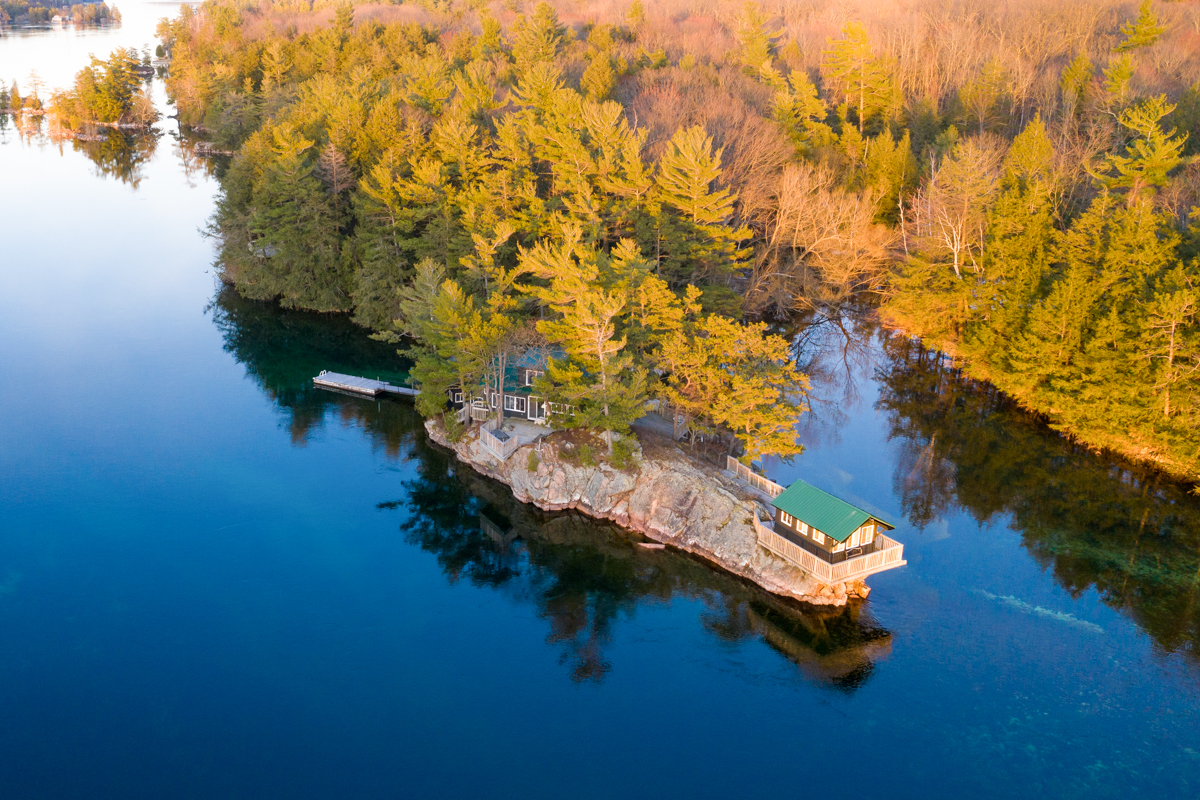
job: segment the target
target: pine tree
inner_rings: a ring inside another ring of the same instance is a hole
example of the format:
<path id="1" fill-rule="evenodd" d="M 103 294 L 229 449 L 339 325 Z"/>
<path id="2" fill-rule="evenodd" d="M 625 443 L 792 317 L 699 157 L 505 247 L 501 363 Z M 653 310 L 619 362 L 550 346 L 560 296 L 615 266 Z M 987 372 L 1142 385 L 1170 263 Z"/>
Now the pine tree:
<path id="1" fill-rule="evenodd" d="M 1132 59 L 1127 53 L 1112 60 L 1109 65 L 1104 71 L 1105 81 L 1105 91 L 1110 105 L 1123 106 L 1131 93 L 1130 84 L 1135 71 Z"/>
<path id="2" fill-rule="evenodd" d="M 828 112 L 825 104 L 818 96 L 817 89 L 805 72 L 798 70 L 789 74 L 785 83 L 778 86 L 772 101 L 772 116 L 792 140 L 801 155 L 811 156 L 817 148 L 828 145 L 833 140 L 833 130 L 824 122 Z"/>
<path id="3" fill-rule="evenodd" d="M 1093 66 L 1087 56 L 1081 53 L 1064 69 L 1060 79 L 1060 88 L 1066 117 L 1073 118 L 1082 110 L 1086 97 L 1087 88 L 1091 80 L 1093 72 Z"/>
<path id="4" fill-rule="evenodd" d="M 520 73 L 525 74 L 536 64 L 552 62 L 556 56 L 565 38 L 566 30 L 559 22 L 556 12 L 546 2 L 539 2 L 532 16 L 520 20 L 514 27 L 512 46 L 512 53 Z"/>
<path id="5" fill-rule="evenodd" d="M 866 29 L 860 22 L 853 21 L 846 24 L 842 32 L 842 38 L 828 40 L 830 47 L 824 51 L 822 68 L 833 82 L 837 84 L 846 103 L 857 111 L 857 127 L 861 135 L 867 119 L 891 109 L 895 101 L 895 87 L 885 61 L 874 56 Z"/>
<path id="6" fill-rule="evenodd" d="M 1014 141 L 1005 159 L 999 195 L 989 216 L 983 275 L 978 288 L 978 304 L 982 315 L 965 338 L 965 347 L 991 369 L 1003 369 L 1008 345 L 1023 329 L 1031 304 L 1042 295 L 1050 272 L 1055 233 L 1053 222 L 1054 152 L 1043 122 L 1037 116 Z"/>
<path id="7" fill-rule="evenodd" d="M 991 129 L 1002 116 L 999 112 L 998 106 L 1006 93 L 1009 80 L 1007 70 L 998 58 L 993 57 L 984 66 L 979 76 L 965 84 L 959 92 L 959 99 L 963 107 L 965 119 L 982 134 Z"/>
<path id="8" fill-rule="evenodd" d="M 1162 396 L 1162 416 L 1168 419 L 1182 407 L 1187 407 L 1187 402 L 1181 403 L 1177 391 L 1175 405 L 1172 405 L 1172 391 L 1177 387 L 1185 388 L 1193 399 L 1197 393 L 1194 376 L 1200 373 L 1200 272 L 1194 263 L 1190 269 L 1180 264 L 1169 271 L 1155 284 L 1151 300 L 1145 312 L 1145 321 L 1141 339 L 1140 356 L 1148 362 L 1152 372 L 1153 389 Z"/>
<path id="9" fill-rule="evenodd" d="M 708 315 L 694 324 L 683 326 L 665 335 L 659 360 L 668 377 L 660 393 L 664 400 L 684 414 L 695 441 L 697 433 L 709 433 L 724 425 L 743 446 L 745 461 L 750 462 L 768 454 L 787 459 L 803 450 L 796 440 L 796 428 L 808 382 L 795 369 L 786 339 L 766 334 L 766 324 L 742 325 L 718 315 Z"/>
<path id="10" fill-rule="evenodd" d="M 581 78 L 581 87 L 589 98 L 600 101 L 609 100 L 616 85 L 617 74 L 613 67 L 611 57 L 605 52 L 595 52 L 590 57 L 588 65 Z"/>
<path id="11" fill-rule="evenodd" d="M 1137 19 L 1122 26 L 1122 32 L 1127 38 L 1116 48 L 1120 52 L 1147 47 L 1153 44 L 1166 29 L 1159 25 L 1157 17 L 1152 8 L 1151 0 L 1142 0 Z"/>
<path id="12" fill-rule="evenodd" d="M 539 388 L 549 399 L 575 407 L 567 425 L 604 430 L 607 447 L 612 454 L 612 432 L 627 433 L 631 423 L 646 412 L 646 370 L 634 365 L 632 356 L 624 351 L 627 339 L 617 333 L 617 321 L 625 313 L 629 298 L 628 285 L 603 286 L 600 271 L 607 266 L 608 257 L 582 242 L 582 233 L 577 225 L 563 229 L 555 245 L 544 241 L 521 253 L 521 268 L 550 283 L 548 287 L 532 289 L 556 315 L 537 324 L 537 329 L 550 341 L 561 345 L 568 355 L 567 361 L 552 361 Z"/>
<path id="13" fill-rule="evenodd" d="M 732 270 L 741 254 L 737 243 L 749 237 L 748 229 L 733 227 L 732 220 L 735 197 L 728 189 L 712 189 L 721 176 L 720 162 L 722 151 L 713 151 L 711 138 L 699 127 L 677 130 L 660 161 L 656 176 L 657 202 L 678 215 L 661 215 L 660 268 L 668 275 L 671 282 L 697 283 L 702 277 L 722 275 Z"/>
<path id="14" fill-rule="evenodd" d="M 1128 201 L 1132 204 L 1140 197 L 1152 194 L 1167 183 L 1169 173 L 1181 164 L 1183 148 L 1188 135 L 1177 136 L 1174 128 L 1166 132 L 1159 123 L 1161 119 L 1173 111 L 1175 106 L 1167 103 L 1164 95 L 1145 99 L 1120 113 L 1119 122 L 1137 135 L 1122 154 L 1109 153 L 1094 175 L 1101 184 L 1111 190 L 1128 189 Z"/>
<path id="15" fill-rule="evenodd" d="M 773 41 L 781 35 L 783 31 L 766 29 L 768 18 L 764 16 L 759 6 L 753 2 L 745 2 L 735 22 L 734 36 L 738 43 L 738 59 L 746 74 L 762 79 L 769 83 L 779 86 L 783 85 L 783 78 L 772 65 Z"/>

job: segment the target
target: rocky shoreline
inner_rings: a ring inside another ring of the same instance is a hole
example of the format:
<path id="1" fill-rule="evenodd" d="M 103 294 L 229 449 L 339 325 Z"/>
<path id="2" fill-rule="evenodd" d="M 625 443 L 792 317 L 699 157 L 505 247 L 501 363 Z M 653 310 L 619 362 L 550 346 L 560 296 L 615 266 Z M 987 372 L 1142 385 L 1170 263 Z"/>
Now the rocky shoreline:
<path id="1" fill-rule="evenodd" d="M 484 475 L 508 485 L 516 499 L 550 511 L 573 509 L 595 518 L 608 520 L 657 542 L 697 555 L 776 594 L 814 605 L 840 606 L 855 598 L 865 598 L 870 589 L 860 581 L 828 586 L 758 545 L 752 517 L 758 504 L 722 471 L 689 458 L 670 442 L 652 433 L 639 433 L 636 466 L 621 471 L 609 464 L 581 465 L 563 454 L 571 445 L 543 438 L 523 445 L 502 462 L 479 444 L 477 428 L 468 429 L 458 441 L 450 442 L 439 419 L 426 421 L 426 430 L 434 442 L 453 451 L 459 460 Z"/>

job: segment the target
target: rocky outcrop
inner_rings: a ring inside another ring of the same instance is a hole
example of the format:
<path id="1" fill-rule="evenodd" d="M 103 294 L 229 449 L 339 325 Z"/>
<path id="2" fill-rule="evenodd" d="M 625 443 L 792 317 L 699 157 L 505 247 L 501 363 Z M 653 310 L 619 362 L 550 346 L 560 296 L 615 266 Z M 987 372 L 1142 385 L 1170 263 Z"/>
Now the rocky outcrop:
<path id="1" fill-rule="evenodd" d="M 637 447 L 639 465 L 625 472 L 606 464 L 582 466 L 562 456 L 569 444 L 543 439 L 521 446 L 503 463 L 479 444 L 477 430 L 469 430 L 458 442 L 449 442 L 439 421 L 430 420 L 425 424 L 432 440 L 456 452 L 458 459 L 483 474 L 509 485 L 517 499 L 547 510 L 574 509 L 591 516 L 612 521 L 655 541 L 698 555 L 777 594 L 818 605 L 843 605 L 851 597 L 866 597 L 869 589 L 859 581 L 830 587 L 757 545 L 753 521 L 756 501 L 746 496 L 738 485 L 720 471 L 690 459 L 669 442 L 658 442 L 652 434 L 643 435 Z"/>

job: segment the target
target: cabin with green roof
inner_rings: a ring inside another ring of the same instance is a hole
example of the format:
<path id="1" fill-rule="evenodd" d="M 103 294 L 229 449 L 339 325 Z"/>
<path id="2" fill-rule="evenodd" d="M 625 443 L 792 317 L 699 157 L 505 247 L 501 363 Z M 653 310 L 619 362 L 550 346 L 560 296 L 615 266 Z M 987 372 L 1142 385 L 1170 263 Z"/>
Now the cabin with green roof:
<path id="1" fill-rule="evenodd" d="M 799 479 L 790 485 L 771 502 L 775 510 L 774 532 L 828 563 L 836 564 L 873 551 L 880 535 L 894 529 L 893 525 L 870 513 Z"/>

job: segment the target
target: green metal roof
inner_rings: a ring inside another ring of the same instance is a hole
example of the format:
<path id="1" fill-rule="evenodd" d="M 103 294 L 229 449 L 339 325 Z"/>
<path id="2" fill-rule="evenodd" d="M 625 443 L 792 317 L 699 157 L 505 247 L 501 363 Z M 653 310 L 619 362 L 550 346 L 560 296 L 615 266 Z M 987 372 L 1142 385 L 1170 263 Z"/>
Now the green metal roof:
<path id="1" fill-rule="evenodd" d="M 891 528 L 895 527 L 876 516 L 848 503 L 803 481 L 799 480 L 792 484 L 773 500 L 773 505 L 788 514 L 829 536 L 839 543 L 847 540 L 853 532 L 870 519 L 874 519 Z"/>

